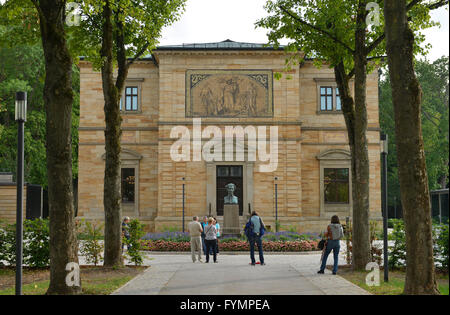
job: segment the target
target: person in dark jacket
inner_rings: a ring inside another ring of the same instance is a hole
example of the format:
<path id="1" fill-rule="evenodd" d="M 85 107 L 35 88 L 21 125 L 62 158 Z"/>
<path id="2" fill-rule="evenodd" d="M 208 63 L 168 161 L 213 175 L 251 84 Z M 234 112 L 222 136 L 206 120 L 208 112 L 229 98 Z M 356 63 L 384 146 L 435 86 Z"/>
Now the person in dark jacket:
<path id="1" fill-rule="evenodd" d="M 253 227 L 252 231 L 248 234 L 248 238 L 250 245 L 250 251 L 251 265 L 254 266 L 257 264 L 255 260 L 255 242 L 258 247 L 260 264 L 265 266 L 262 244 L 262 229 L 265 229 L 265 226 L 262 220 L 257 213 L 258 212 L 253 211 L 250 218 L 249 223 Z"/>
<path id="2" fill-rule="evenodd" d="M 127 216 L 125 216 L 122 223 L 122 237 L 125 237 L 128 241 L 130 238 L 129 230 L 129 226 L 130 218 Z M 122 241 L 122 252 L 125 245 Z M 127 251 L 130 248 L 127 244 Z"/>

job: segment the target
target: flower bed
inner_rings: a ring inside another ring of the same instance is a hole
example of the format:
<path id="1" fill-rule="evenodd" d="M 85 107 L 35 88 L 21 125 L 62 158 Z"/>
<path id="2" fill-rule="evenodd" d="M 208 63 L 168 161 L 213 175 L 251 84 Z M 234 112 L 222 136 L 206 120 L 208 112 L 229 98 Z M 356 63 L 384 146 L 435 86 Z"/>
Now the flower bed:
<path id="1" fill-rule="evenodd" d="M 282 231 L 280 232 L 266 232 L 264 236 L 264 241 L 304 241 L 302 240 L 311 241 L 315 241 L 320 240 L 319 234 L 315 233 L 305 233 L 301 234 L 296 232 L 288 231 Z M 178 242 L 190 242 L 190 237 L 188 232 L 177 232 L 167 231 L 165 232 L 148 233 L 141 239 L 146 240 L 155 241 L 160 240 Z M 220 239 L 220 241 L 236 241 L 234 240 L 247 241 L 246 237 L 243 235 L 239 238 L 232 238 Z"/>
<path id="2" fill-rule="evenodd" d="M 298 252 L 318 250 L 317 248 L 318 242 L 311 240 L 289 241 L 263 241 L 263 250 L 270 252 Z M 149 251 L 163 251 L 172 252 L 170 251 L 186 252 L 190 252 L 190 243 L 188 242 L 158 240 L 142 240 L 142 249 Z M 247 241 L 237 240 L 229 240 L 225 242 L 219 242 L 219 251 L 249 251 L 249 244 Z"/>

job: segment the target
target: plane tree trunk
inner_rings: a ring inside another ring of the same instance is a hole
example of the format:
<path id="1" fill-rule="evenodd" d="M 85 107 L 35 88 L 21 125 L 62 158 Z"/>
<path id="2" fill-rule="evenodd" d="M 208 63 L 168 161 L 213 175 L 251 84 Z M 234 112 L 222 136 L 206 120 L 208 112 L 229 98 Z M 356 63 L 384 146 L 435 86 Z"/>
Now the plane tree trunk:
<path id="1" fill-rule="evenodd" d="M 48 184 L 48 192 L 50 227 L 50 283 L 46 294 L 81 294 L 81 286 L 67 286 L 65 280 L 67 273 L 66 264 L 72 262 L 78 263 L 78 246 L 75 227 L 72 175 L 71 118 L 73 101 L 72 80 L 72 60 L 67 47 L 64 27 L 65 1 L 51 0 L 42 0 L 38 2 L 33 1 L 39 14 L 39 19 L 45 62 L 46 75 L 44 89 L 44 98 L 46 114 L 46 145 Z"/>
<path id="2" fill-rule="evenodd" d="M 408 24 L 405 0 L 384 0 L 386 44 L 394 110 L 398 168 L 406 236 L 406 276 L 404 294 L 439 294 L 436 283 L 433 249 L 430 200 L 421 125 L 421 103 L 422 91 L 414 71 L 414 57 L 413 53 L 414 35 Z"/>

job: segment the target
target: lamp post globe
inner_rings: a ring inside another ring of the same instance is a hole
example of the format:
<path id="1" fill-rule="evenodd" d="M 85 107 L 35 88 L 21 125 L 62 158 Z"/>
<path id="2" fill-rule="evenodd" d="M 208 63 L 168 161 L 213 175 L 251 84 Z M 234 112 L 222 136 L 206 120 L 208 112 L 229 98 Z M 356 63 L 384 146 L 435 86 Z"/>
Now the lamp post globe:
<path id="1" fill-rule="evenodd" d="M 18 121 L 26 121 L 27 107 L 27 92 L 16 92 L 15 103 L 15 120 Z"/>

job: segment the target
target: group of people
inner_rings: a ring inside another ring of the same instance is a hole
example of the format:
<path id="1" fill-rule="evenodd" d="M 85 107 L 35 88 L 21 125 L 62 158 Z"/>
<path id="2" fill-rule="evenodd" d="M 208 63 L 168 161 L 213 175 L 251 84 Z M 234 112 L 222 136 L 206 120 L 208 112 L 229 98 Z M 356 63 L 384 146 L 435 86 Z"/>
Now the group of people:
<path id="1" fill-rule="evenodd" d="M 202 262 L 202 248 L 204 254 L 206 257 L 206 263 L 208 263 L 212 254 L 214 263 L 218 263 L 217 256 L 219 252 L 218 239 L 221 235 L 220 225 L 214 217 L 203 217 L 203 221 L 199 223 L 199 218 L 194 215 L 193 221 L 189 223 L 188 228 L 191 239 L 191 252 L 192 260 L 195 264 L 196 261 Z M 262 237 L 265 230 L 265 226 L 262 220 L 255 211 L 252 214 L 250 219 L 246 225 L 246 233 L 250 246 L 250 251 L 251 265 L 253 266 L 257 264 L 265 265 L 262 244 Z M 259 253 L 259 262 L 256 262 L 255 257 L 255 244 L 257 245 Z"/>
<path id="2" fill-rule="evenodd" d="M 221 235 L 221 228 L 216 218 L 204 216 L 201 223 L 198 217 L 194 215 L 193 221 L 189 223 L 188 227 L 190 238 L 192 260 L 195 264 L 196 260 L 202 263 L 202 249 L 206 259 L 206 263 L 208 263 L 212 254 L 214 263 L 218 263 L 217 256 L 219 252 L 218 239 Z M 344 236 L 343 228 L 337 215 L 333 215 L 325 233 L 325 243 L 322 254 L 321 261 L 321 266 L 318 273 L 323 275 L 325 269 L 328 256 L 333 250 L 334 261 L 332 273 L 336 276 L 338 268 L 338 260 L 340 248 L 340 241 Z M 250 244 L 250 265 L 255 266 L 256 264 L 265 265 L 262 242 L 262 238 L 266 229 L 263 221 L 260 217 L 257 212 L 253 211 L 250 218 L 245 227 L 245 233 Z M 125 217 L 122 223 L 122 236 L 129 239 L 128 225 L 130 221 L 129 217 Z M 259 254 L 259 263 L 255 259 L 255 245 L 257 245 Z"/>
<path id="3" fill-rule="evenodd" d="M 211 253 L 212 254 L 214 263 L 217 263 L 217 255 L 219 251 L 218 242 L 218 237 L 220 237 L 220 226 L 215 218 L 211 217 L 203 217 L 203 222 L 199 222 L 199 218 L 194 215 L 193 221 L 189 223 L 189 231 L 191 239 L 191 250 L 192 260 L 195 264 L 196 260 L 202 263 L 202 248 L 206 258 L 206 263 L 209 263 Z M 332 273 L 336 276 L 338 268 L 338 262 L 340 247 L 340 241 L 344 236 L 343 228 L 337 215 L 333 215 L 325 233 L 325 242 L 322 253 L 320 270 L 317 272 L 323 275 L 325 269 L 328 256 L 333 250 L 334 261 Z M 265 231 L 265 226 L 263 221 L 254 210 L 244 230 L 250 244 L 250 265 L 254 266 L 257 264 L 265 265 L 262 243 L 262 238 Z M 255 244 L 257 245 L 259 253 L 259 263 L 255 259 Z"/>
<path id="4" fill-rule="evenodd" d="M 217 254 L 219 253 L 218 238 L 221 236 L 220 231 L 221 233 L 220 225 L 214 217 L 207 218 L 207 216 L 203 217 L 203 221 L 199 223 L 199 219 L 197 216 L 193 216 L 193 221 L 189 223 L 188 228 L 191 239 L 191 249 L 192 259 L 195 264 L 196 260 L 196 254 L 197 254 L 199 262 L 203 262 L 201 252 L 203 252 L 206 257 L 206 263 L 209 263 L 210 255 L 213 255 L 213 259 L 214 263 L 217 263 Z"/>

